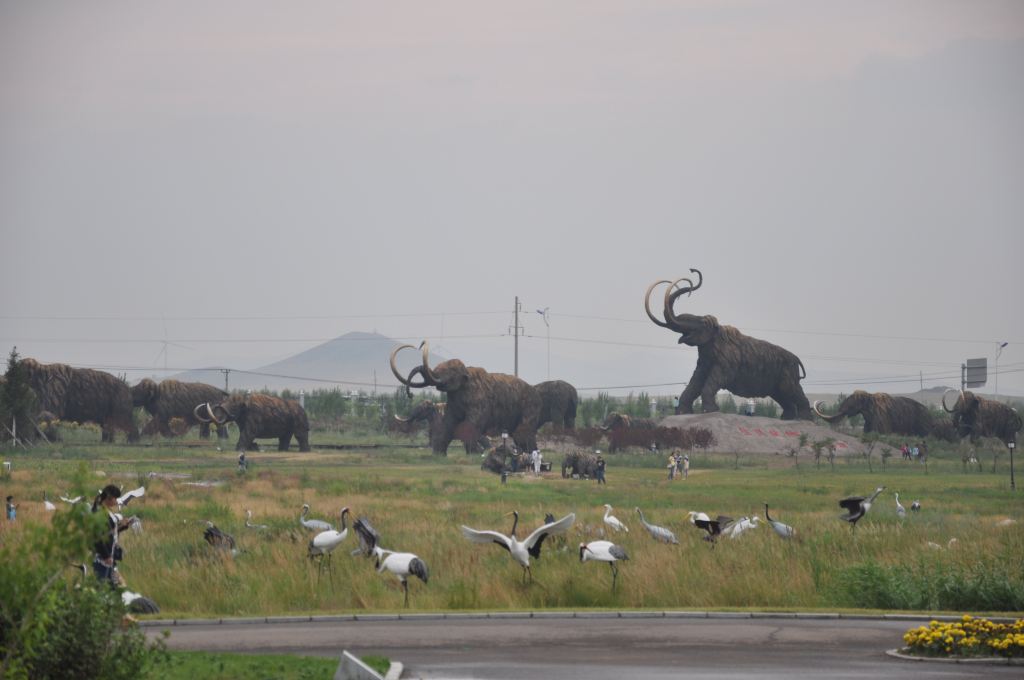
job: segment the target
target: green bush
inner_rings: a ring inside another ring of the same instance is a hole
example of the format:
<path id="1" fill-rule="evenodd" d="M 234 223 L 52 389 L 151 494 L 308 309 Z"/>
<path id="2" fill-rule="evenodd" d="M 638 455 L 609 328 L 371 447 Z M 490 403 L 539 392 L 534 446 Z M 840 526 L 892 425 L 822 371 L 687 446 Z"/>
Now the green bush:
<path id="1" fill-rule="evenodd" d="M 94 541 L 107 530 L 105 513 L 90 513 L 88 504 L 82 503 L 68 510 L 53 513 L 51 526 L 27 526 L 19 539 L 0 546 L 0 649 L 3 655 L 0 677 L 15 679 L 135 678 L 141 676 L 148 663 L 161 653 L 162 644 L 147 648 L 144 633 L 133 627 L 122 629 L 121 624 L 125 611 L 119 594 L 69 566 L 89 561 Z"/>

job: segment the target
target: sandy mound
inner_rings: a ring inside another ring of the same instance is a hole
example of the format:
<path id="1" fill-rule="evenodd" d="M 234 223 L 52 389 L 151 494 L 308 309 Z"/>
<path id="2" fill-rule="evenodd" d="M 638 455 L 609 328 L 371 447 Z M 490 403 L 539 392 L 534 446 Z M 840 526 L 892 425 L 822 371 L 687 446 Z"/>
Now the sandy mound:
<path id="1" fill-rule="evenodd" d="M 716 412 L 712 413 L 667 416 L 659 422 L 664 427 L 702 427 L 712 431 L 717 442 L 710 450 L 715 452 L 734 453 L 788 454 L 790 450 L 799 448 L 799 438 L 802 433 L 807 434 L 807 444 L 800 451 L 800 455 L 813 454 L 812 443 L 830 438 L 835 441 L 836 454 L 840 456 L 859 455 L 863 453 L 865 446 L 855 438 L 809 421 L 783 421 L 778 419 Z"/>

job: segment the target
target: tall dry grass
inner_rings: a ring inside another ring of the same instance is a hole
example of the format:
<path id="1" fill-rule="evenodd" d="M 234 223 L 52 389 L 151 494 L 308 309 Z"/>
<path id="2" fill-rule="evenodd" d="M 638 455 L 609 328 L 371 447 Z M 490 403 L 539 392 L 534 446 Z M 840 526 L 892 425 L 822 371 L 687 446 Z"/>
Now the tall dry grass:
<path id="1" fill-rule="evenodd" d="M 409 582 L 412 610 L 481 610 L 611 607 L 672 609 L 753 608 L 780 610 L 891 606 L 891 602 L 933 609 L 951 601 L 967 607 L 971 602 L 918 595 L 932 580 L 989 569 L 979 577 L 983 586 L 962 596 L 1000 608 L 980 595 L 987 578 L 1004 578 L 1010 604 L 1024 599 L 1024 505 L 999 475 L 963 473 L 934 464 L 927 475 L 919 466 L 890 463 L 885 473 L 855 466 L 782 468 L 759 467 L 696 469 L 687 481 L 667 481 L 660 468 L 627 467 L 610 460 L 607 486 L 549 475 L 541 479 L 516 475 L 504 487 L 496 476 L 480 471 L 476 459 L 457 455 L 441 461 L 426 454 L 378 451 L 331 454 L 252 454 L 253 469 L 241 476 L 234 469 L 234 454 L 167 448 L 151 450 L 111 447 L 93 456 L 70 454 L 44 460 L 21 456 L 4 488 L 22 502 L 17 524 L 4 526 L 0 540 L 17 541 L 24 525 L 47 521 L 40 493 L 87 492 L 111 479 L 127 487 L 145 482 L 147 496 L 127 509 L 143 519 L 145 532 L 124 536 L 126 556 L 121 569 L 131 587 L 159 602 L 165 616 L 251 616 L 400 610 L 402 591 L 392 575 L 376 573 L 370 560 L 348 554 L 358 545 L 352 532 L 333 557 L 333 581 L 305 556 L 312 533 L 297 524 L 302 503 L 311 504 L 313 516 L 335 522 L 342 505 L 372 521 L 386 548 L 417 553 L 430 566 L 430 583 Z M 521 569 L 498 546 L 471 544 L 461 536 L 459 525 L 508 532 L 512 509 L 520 511 L 520 538 L 543 522 L 544 514 L 577 513 L 577 523 L 562 540 L 548 541 L 533 567 L 534 583 L 521 584 Z M 763 514 L 763 502 L 770 502 L 773 516 L 797 528 L 798 539 L 785 542 L 764 525 L 735 540 L 721 539 L 713 549 L 686 519 L 688 509 L 733 516 Z M 630 553 L 613 593 L 607 565 L 579 562 L 577 544 L 600 537 L 604 502 L 632 531 L 611 537 Z M 879 484 L 888 487 L 855 533 L 840 519 L 839 497 L 868 493 Z M 233 557 L 214 550 L 201 539 L 207 519 L 236 537 L 240 551 Z M 671 528 L 681 540 L 679 546 L 656 544 L 644 531 L 633 508 L 640 505 L 650 522 Z M 919 498 L 925 509 L 902 520 L 895 515 L 894 490 L 905 504 Z M 268 530 L 246 529 L 243 514 L 247 507 Z M 191 474 L 189 479 L 147 478 L 149 471 Z M 210 487 L 189 485 L 200 480 L 221 483 Z M 877 593 L 863 584 L 881 582 Z M 997 527 L 1005 517 L 1019 522 Z"/>

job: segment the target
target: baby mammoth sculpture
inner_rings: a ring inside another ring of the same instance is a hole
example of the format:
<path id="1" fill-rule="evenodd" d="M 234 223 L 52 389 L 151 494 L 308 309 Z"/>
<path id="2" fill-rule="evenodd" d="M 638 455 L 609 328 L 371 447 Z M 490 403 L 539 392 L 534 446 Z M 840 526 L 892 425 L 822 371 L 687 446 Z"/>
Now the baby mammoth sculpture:
<path id="1" fill-rule="evenodd" d="M 699 270 L 691 269 L 699 278 L 696 285 L 686 277 L 675 281 L 661 280 L 649 285 L 645 297 L 645 312 L 655 324 L 681 334 L 678 343 L 699 348 L 696 369 L 679 399 L 676 414 L 693 414 L 693 401 L 700 396 L 704 412 L 719 411 L 715 398 L 720 388 L 740 397 L 772 397 L 782 408 L 782 420 L 812 419 L 811 407 L 799 381 L 807 376 L 798 357 L 787 350 L 771 343 L 744 335 L 733 326 L 720 325 L 716 317 L 709 315 L 675 314 L 674 305 L 679 297 L 690 294 L 702 286 L 702 275 Z M 663 321 L 656 318 L 650 310 L 650 297 L 653 290 L 662 283 L 669 284 L 664 296 Z M 687 282 L 687 286 L 679 287 L 680 282 Z"/>
<path id="2" fill-rule="evenodd" d="M 983 437 L 995 437 L 1005 443 L 1016 442 L 1016 434 L 1024 425 L 1024 421 L 1016 410 L 1004 404 L 976 396 L 973 392 L 960 390 L 960 394 L 952 409 L 947 405 L 946 398 L 949 393 L 957 390 L 948 390 L 943 396 L 942 404 L 945 410 L 950 413 L 959 438 L 969 437 L 972 443 Z"/>
<path id="3" fill-rule="evenodd" d="M 423 401 L 412 408 L 407 417 L 394 416 L 396 424 L 405 432 L 410 433 L 418 422 L 426 422 L 428 427 L 428 437 L 433 451 L 439 446 L 438 440 L 443 434 L 444 430 L 443 423 L 445 408 L 445 403 L 438 403 L 430 401 Z M 467 453 L 481 453 L 491 448 L 490 439 L 482 433 L 476 441 L 467 447 Z"/>
<path id="4" fill-rule="evenodd" d="M 307 415 L 299 403 L 264 394 L 234 395 L 214 405 L 208 403 L 204 405 L 208 417 L 220 427 L 234 420 L 239 428 L 239 439 L 236 446 L 236 451 L 246 451 L 251 449 L 255 439 L 266 438 L 277 438 L 279 442 L 278 451 L 287 451 L 293 435 L 298 442 L 300 451 L 309 452 L 309 425 Z"/>
<path id="5" fill-rule="evenodd" d="M 586 478 L 592 478 L 596 476 L 597 464 L 597 455 L 580 451 L 572 451 L 566 455 L 562 462 L 561 474 L 563 478 L 567 478 L 575 476 L 581 479 Z"/>
<path id="6" fill-rule="evenodd" d="M 408 388 L 434 387 L 448 396 L 439 435 L 431 444 L 436 454 L 446 455 L 449 444 L 456 438 L 462 439 L 467 448 L 482 434 L 490 432 L 507 432 L 521 451 L 532 451 L 536 446 L 536 435 L 541 408 L 541 398 L 535 388 L 517 377 L 498 373 L 490 373 L 479 367 L 468 367 L 458 359 L 447 360 L 432 369 L 429 365 L 429 344 L 425 340 L 419 347 L 422 353 L 422 365 L 413 368 L 407 376 L 402 376 L 396 365 L 396 356 L 402 349 L 417 349 L 411 345 L 401 345 L 392 352 L 389 365 L 397 379 Z"/>
<path id="7" fill-rule="evenodd" d="M 83 423 L 90 422 L 101 425 L 103 442 L 112 442 L 116 431 L 125 431 L 129 442 L 137 442 L 139 434 L 132 417 L 132 397 L 129 386 L 122 380 L 106 372 L 89 369 L 76 368 L 63 364 L 42 364 L 31 358 L 21 360 L 30 386 L 37 396 L 40 409 L 51 413 L 60 420 Z"/>
<path id="8" fill-rule="evenodd" d="M 893 396 L 885 393 L 870 393 L 860 390 L 856 390 L 842 402 L 834 415 L 823 414 L 820 410 L 821 401 L 814 403 L 814 412 L 826 422 L 834 423 L 848 417 L 863 415 L 865 433 L 873 432 L 881 434 L 899 434 L 925 437 L 933 434 L 933 416 L 927 407 L 919 402 L 908 397 Z"/>
<path id="9" fill-rule="evenodd" d="M 171 418 L 181 418 L 189 428 L 198 424 L 200 437 L 206 440 L 210 435 L 210 419 L 204 413 L 205 409 L 201 408 L 207 402 L 217 403 L 229 396 L 227 392 L 204 383 L 184 382 L 168 379 L 158 383 L 146 377 L 131 389 L 134 407 L 142 407 L 151 415 L 151 419 L 143 429 L 142 434 L 147 436 L 159 433 L 166 437 L 174 436 L 170 424 Z M 218 438 L 223 439 L 228 437 L 226 425 L 217 425 Z"/>

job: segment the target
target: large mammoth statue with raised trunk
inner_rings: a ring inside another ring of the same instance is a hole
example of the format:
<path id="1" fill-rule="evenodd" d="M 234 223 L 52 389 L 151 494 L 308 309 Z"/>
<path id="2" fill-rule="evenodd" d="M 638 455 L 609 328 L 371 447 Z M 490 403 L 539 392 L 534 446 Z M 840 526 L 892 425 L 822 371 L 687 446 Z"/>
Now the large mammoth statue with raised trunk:
<path id="1" fill-rule="evenodd" d="M 394 416 L 396 423 L 407 432 L 419 422 L 427 422 L 428 436 L 432 449 L 436 450 L 438 438 L 443 436 L 444 428 L 443 423 L 445 408 L 445 403 L 440 403 L 429 401 L 423 401 L 413 407 L 407 417 Z M 467 453 L 479 453 L 491 449 L 491 443 L 487 435 L 481 434 L 477 440 L 467 448 Z"/>
<path id="2" fill-rule="evenodd" d="M 429 344 L 425 341 L 419 346 L 422 353 L 422 364 L 412 369 L 406 377 L 401 374 L 396 366 L 396 356 L 402 349 L 417 349 L 411 345 L 401 345 L 391 353 L 390 366 L 397 379 L 408 388 L 432 387 L 446 394 L 447 400 L 439 434 L 432 444 L 436 454 L 445 454 L 452 439 L 459 438 L 466 444 L 467 450 L 480 435 L 490 432 L 508 432 L 520 450 L 532 451 L 536 446 L 536 435 L 541 408 L 541 398 L 535 388 L 517 377 L 498 373 L 490 373 L 481 368 L 468 366 L 458 359 L 446 360 L 432 369 L 429 365 Z"/>
<path id="3" fill-rule="evenodd" d="M 310 451 L 309 440 L 309 425 L 307 415 L 299 403 L 264 394 L 233 395 L 217 404 L 205 404 L 207 416 L 220 427 L 232 421 L 236 423 L 240 432 L 236 450 L 241 451 L 251 450 L 254 440 L 264 438 L 277 438 L 279 442 L 278 451 L 287 451 L 293 435 L 298 442 L 300 451 L 306 452 Z"/>
<path id="4" fill-rule="evenodd" d="M 969 437 L 972 442 L 984 437 L 995 437 L 1005 443 L 1016 442 L 1016 435 L 1024 425 L 1024 421 L 1016 410 L 1003 403 L 979 397 L 972 392 L 960 390 L 958 398 L 951 409 L 947 404 L 946 399 L 950 392 L 958 392 L 954 390 L 948 390 L 943 396 L 942 403 L 945 410 L 951 414 L 951 418 L 960 438 Z"/>
<path id="5" fill-rule="evenodd" d="M 541 398 L 541 412 L 538 423 L 538 428 L 549 422 L 556 424 L 555 426 L 570 429 L 574 429 L 578 403 L 578 393 L 572 385 L 562 380 L 540 382 L 535 386 Z"/>
<path id="6" fill-rule="evenodd" d="M 112 442 L 117 430 L 127 433 L 128 442 L 138 441 L 139 434 L 132 417 L 132 397 L 130 389 L 124 381 L 106 372 L 90 369 L 82 369 L 63 364 L 42 364 L 30 357 L 22 360 L 31 387 L 38 397 L 40 409 L 51 413 L 61 420 L 83 423 L 90 422 L 101 425 L 103 442 Z"/>
<path id="7" fill-rule="evenodd" d="M 933 434 L 933 417 L 931 412 L 926 406 L 915 400 L 908 397 L 893 396 L 886 393 L 870 393 L 860 390 L 856 390 L 841 402 L 836 413 L 832 415 L 821 413 L 820 406 L 823 402 L 818 401 L 814 405 L 814 412 L 826 422 L 835 423 L 847 418 L 862 415 L 864 419 L 864 433 L 874 432 L 881 434 L 899 434 L 925 437 Z"/>
<path id="8" fill-rule="evenodd" d="M 201 439 L 209 438 L 211 420 L 205 412 L 204 404 L 209 403 L 218 403 L 228 397 L 228 393 L 220 389 L 203 383 L 183 382 L 170 379 L 157 383 L 147 377 L 131 388 L 131 392 L 134 406 L 143 408 L 152 417 L 143 429 L 142 434 L 147 436 L 157 434 L 167 437 L 174 436 L 169 423 L 172 418 L 180 418 L 190 427 L 198 425 Z M 218 438 L 228 438 L 227 429 L 225 425 L 217 425 Z"/>
<path id="9" fill-rule="evenodd" d="M 699 270 L 690 269 L 699 278 L 695 286 L 690 278 L 681 278 L 675 281 L 661 280 L 649 285 L 645 295 L 645 312 L 655 324 L 681 334 L 678 343 L 698 348 L 697 367 L 681 395 L 676 410 L 677 414 L 693 413 L 693 403 L 697 397 L 701 398 L 704 412 L 719 411 L 715 398 L 720 388 L 740 397 L 771 397 L 782 407 L 782 420 L 812 419 L 811 407 L 799 381 L 807 376 L 798 357 L 787 350 L 771 343 L 744 335 L 735 327 L 719 324 L 716 317 L 709 315 L 675 314 L 673 305 L 681 296 L 690 294 L 702 286 L 702 275 Z M 654 316 L 650 307 L 651 292 L 661 284 L 667 284 L 663 302 L 663 321 Z"/>

